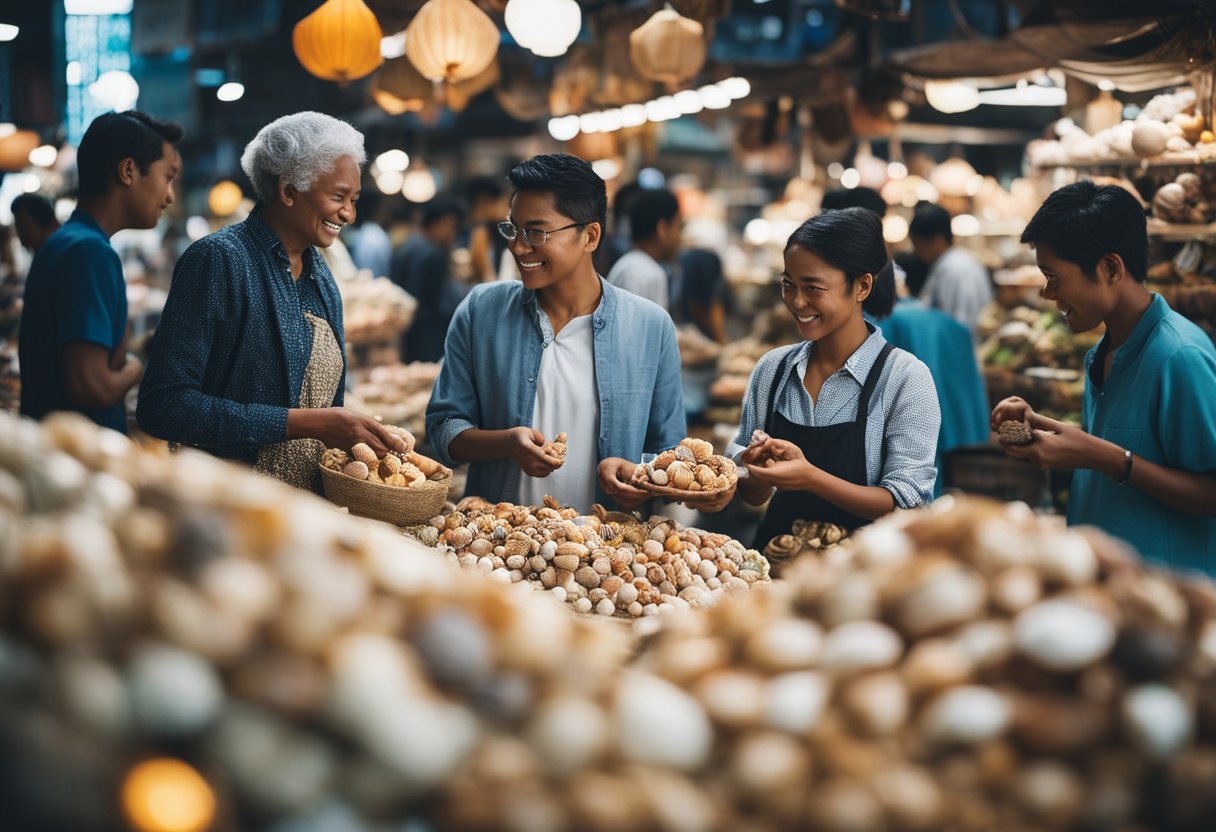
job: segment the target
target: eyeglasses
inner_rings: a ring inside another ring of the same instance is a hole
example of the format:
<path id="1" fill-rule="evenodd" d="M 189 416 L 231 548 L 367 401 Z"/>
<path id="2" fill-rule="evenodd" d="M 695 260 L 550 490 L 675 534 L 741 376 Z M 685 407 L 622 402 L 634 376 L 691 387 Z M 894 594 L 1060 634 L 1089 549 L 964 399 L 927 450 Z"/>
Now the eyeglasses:
<path id="1" fill-rule="evenodd" d="M 497 224 L 497 228 L 502 237 L 509 241 L 513 241 L 521 234 L 529 245 L 535 248 L 545 245 L 553 234 L 567 229 L 584 226 L 589 223 L 572 223 L 566 226 L 548 231 L 535 228 L 521 228 L 508 221 L 504 221 Z"/>

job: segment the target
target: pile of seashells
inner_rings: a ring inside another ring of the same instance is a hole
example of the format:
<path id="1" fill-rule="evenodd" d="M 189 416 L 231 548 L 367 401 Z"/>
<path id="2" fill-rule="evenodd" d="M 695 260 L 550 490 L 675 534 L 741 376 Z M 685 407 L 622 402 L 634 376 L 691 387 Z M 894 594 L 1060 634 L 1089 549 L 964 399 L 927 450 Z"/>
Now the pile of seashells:
<path id="1" fill-rule="evenodd" d="M 784 566 L 805 554 L 821 554 L 841 544 L 847 537 L 849 533 L 847 529 L 825 521 L 796 520 L 793 525 L 790 533 L 775 537 L 766 544 L 763 554 L 770 564 L 773 576 L 777 577 Z"/>
<path id="2" fill-rule="evenodd" d="M 706 440 L 694 438 L 685 438 L 674 448 L 661 452 L 653 460 L 636 466 L 632 482 L 644 490 L 654 490 L 651 486 L 663 489 L 673 489 L 694 493 L 706 492 L 719 493 L 731 487 L 737 477 L 736 466 L 728 459 L 714 453 L 712 444 Z"/>
<path id="3" fill-rule="evenodd" d="M 409 431 L 389 424 L 388 429 L 406 441 L 406 451 L 389 451 L 382 458 L 367 443 L 357 443 L 349 451 L 329 447 L 322 453 L 321 464 L 323 468 L 339 472 L 356 480 L 368 481 L 395 487 L 406 488 L 428 480 L 440 480 L 451 476 L 451 471 L 438 462 L 415 452 L 415 439 Z"/>
<path id="4" fill-rule="evenodd" d="M 568 435 L 564 431 L 556 435 L 553 440 L 545 444 L 542 450 L 546 453 L 559 459 L 563 465 L 568 451 Z"/>
<path id="5" fill-rule="evenodd" d="M 630 618 L 657 614 L 662 607 L 679 608 L 698 607 L 714 602 L 726 589 L 743 589 L 769 580 L 768 562 L 755 551 L 726 536 L 683 527 L 670 518 L 654 516 L 644 523 L 629 514 L 607 512 L 597 504 L 589 516 L 579 516 L 573 508 L 562 508 L 556 500 L 547 496 L 543 507 L 527 507 L 474 499 L 463 501 L 455 512 L 432 519 L 432 526 L 438 533 L 432 542 L 451 548 L 451 560 L 466 568 L 483 570 L 501 582 L 532 581 L 578 612 Z"/>
<path id="6" fill-rule="evenodd" d="M 634 648 L 623 629 L 570 614 L 547 593 L 498 584 L 385 527 L 345 515 L 318 498 L 200 453 L 144 450 L 77 417 L 53 416 L 41 426 L 0 413 L 0 747 L 19 764 L 6 770 L 3 815 L 13 828 L 116 828 L 122 824 L 115 793 L 126 772 L 150 753 L 179 755 L 207 778 L 222 828 L 504 830 L 508 832 L 644 829 L 696 832 L 812 828 L 824 832 L 1211 829 L 1216 794 L 1216 588 L 1145 568 L 1102 534 L 1064 529 L 1021 506 L 942 499 L 929 510 L 885 518 L 821 555 L 803 556 L 777 581 L 726 594 L 714 606 L 662 615 L 658 630 Z"/>

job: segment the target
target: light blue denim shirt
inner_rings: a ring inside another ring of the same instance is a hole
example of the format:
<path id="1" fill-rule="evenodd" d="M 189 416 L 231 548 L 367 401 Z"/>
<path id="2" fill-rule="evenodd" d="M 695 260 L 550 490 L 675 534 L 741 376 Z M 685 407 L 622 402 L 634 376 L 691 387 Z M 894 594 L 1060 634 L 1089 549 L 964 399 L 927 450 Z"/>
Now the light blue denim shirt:
<path id="1" fill-rule="evenodd" d="M 425 429 L 438 458 L 447 465 L 453 465 L 449 452 L 450 441 L 467 429 L 500 430 L 532 425 L 542 350 L 554 339 L 552 328 L 534 293 L 517 281 L 502 281 L 476 286 L 457 308 L 446 337 L 445 357 L 427 409 Z M 655 304 L 600 280 L 604 295 L 592 321 L 597 391 L 600 411 L 599 458 L 617 457 L 640 462 L 643 453 L 656 453 L 674 446 L 687 435 L 675 328 L 668 314 Z M 513 460 L 506 459 L 470 464 L 466 492 L 493 501 L 515 502 L 518 498 L 519 468 Z M 597 484 L 597 500 L 607 504 L 607 498 Z"/>

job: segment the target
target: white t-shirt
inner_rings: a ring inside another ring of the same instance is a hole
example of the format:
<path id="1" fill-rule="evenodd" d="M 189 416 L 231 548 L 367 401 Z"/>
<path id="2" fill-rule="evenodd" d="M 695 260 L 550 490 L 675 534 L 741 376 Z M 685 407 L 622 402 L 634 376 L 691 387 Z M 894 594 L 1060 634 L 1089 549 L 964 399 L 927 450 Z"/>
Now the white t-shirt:
<path id="1" fill-rule="evenodd" d="M 567 455 L 563 466 L 545 478 L 534 478 L 520 471 L 520 505 L 540 505 L 547 494 L 585 514 L 595 502 L 599 456 L 599 402 L 594 360 L 593 313 L 572 319 L 543 350 L 537 381 L 537 391 L 532 427 L 541 432 L 548 443 L 561 431 L 568 434 Z"/>
<path id="2" fill-rule="evenodd" d="M 652 301 L 665 310 L 669 310 L 668 301 L 668 277 L 663 267 L 648 254 L 638 249 L 632 249 L 621 257 L 613 266 L 606 279 L 614 285 Z"/>

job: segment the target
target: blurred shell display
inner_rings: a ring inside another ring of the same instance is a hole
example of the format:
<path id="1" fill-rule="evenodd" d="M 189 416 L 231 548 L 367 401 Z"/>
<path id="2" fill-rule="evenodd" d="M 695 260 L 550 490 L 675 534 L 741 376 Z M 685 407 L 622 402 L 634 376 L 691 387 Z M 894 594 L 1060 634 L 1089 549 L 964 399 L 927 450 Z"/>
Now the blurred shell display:
<path id="1" fill-rule="evenodd" d="M 1210 830 L 1216 804 L 1216 588 L 1146 568 L 1100 532 L 1067 529 L 1020 506 L 943 498 L 928 509 L 884 518 L 827 552 L 806 554 L 788 566 L 784 579 L 722 594 L 713 606 L 664 613 L 647 635 L 572 614 L 548 592 L 464 568 L 385 525 L 349 517 L 309 494 L 200 453 L 146 450 L 77 416 L 53 416 L 41 425 L 0 414 L 0 471 L 11 486 L 0 509 L 0 741 L 13 760 L 3 813 L 13 828 L 118 828 L 120 783 L 148 757 L 181 757 L 206 781 L 224 828 L 332 829 L 992 830 L 1141 829 Z M 648 554 L 707 537 L 659 518 L 629 525 L 613 514 L 562 517 L 564 509 L 466 505 L 443 519 L 443 534 L 525 558 L 558 559 L 590 598 L 617 574 L 612 555 L 596 555 L 605 534 Z M 629 597 L 623 577 L 614 607 Z M 542 528 L 564 534 L 540 543 Z"/>

